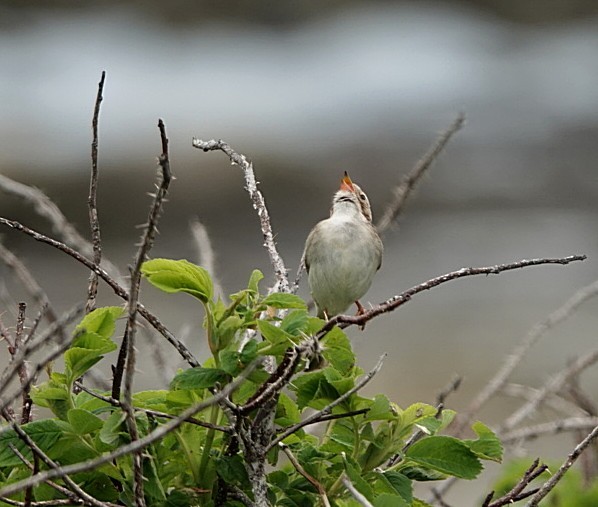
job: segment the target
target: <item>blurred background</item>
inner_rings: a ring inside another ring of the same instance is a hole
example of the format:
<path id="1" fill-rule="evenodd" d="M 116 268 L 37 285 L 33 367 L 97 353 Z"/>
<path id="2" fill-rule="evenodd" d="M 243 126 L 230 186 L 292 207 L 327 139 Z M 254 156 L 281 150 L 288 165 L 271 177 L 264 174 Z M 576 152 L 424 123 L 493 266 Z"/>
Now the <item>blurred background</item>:
<path id="1" fill-rule="evenodd" d="M 107 1 L 96 2 L 0 0 L 0 173 L 44 190 L 88 238 L 87 207 L 92 112 L 101 70 L 107 72 L 100 122 L 100 167 L 99 210 L 105 254 L 126 273 L 150 202 L 160 145 L 156 119 L 163 118 L 169 135 L 174 180 L 152 256 L 198 259 L 188 223 L 197 216 L 208 229 L 216 257 L 216 275 L 227 294 L 244 287 L 253 267 L 266 272 L 265 286 L 273 282 L 257 219 L 244 189 L 243 174 L 221 153 L 204 153 L 191 147 L 191 138 L 222 138 L 252 160 L 269 208 L 280 252 L 294 277 L 308 231 L 325 216 L 344 170 L 368 192 L 375 216 L 380 216 L 395 186 L 462 110 L 468 121 L 440 156 L 395 230 L 386 232 L 384 264 L 365 300 L 376 303 L 427 279 L 464 266 L 484 266 L 527 258 L 587 254 L 589 260 L 565 267 L 549 266 L 452 282 L 419 296 L 400 310 L 369 323 L 365 332 L 349 330 L 362 367 L 369 370 L 382 353 L 388 352 L 385 368 L 367 388 L 367 393 L 385 392 L 402 407 L 416 401 L 431 401 L 455 373 L 464 376 L 464 385 L 449 401 L 450 408 L 462 409 L 534 323 L 562 304 L 578 288 L 596 280 L 598 244 L 598 3 L 592 0 L 342 1 L 327 2 Z M 537 386 L 595 344 L 598 314 L 590 301 L 571 320 L 549 332 L 518 369 L 513 380 Z M 88 271 L 54 250 L 6 229 L 1 238 L 30 268 L 60 312 L 86 295 Z M 141 298 L 200 359 L 207 357 L 197 305 L 183 296 L 165 296 L 144 285 Z M 17 199 L 0 192 L 0 214 L 51 234 L 51 228 Z M 3 292 L 0 308 L 5 322 L 12 323 L 13 302 L 27 296 L 1 265 Z M 139 388 L 162 388 L 149 349 L 142 341 Z M 507 399 L 480 414 L 487 423 L 502 420 L 518 403 Z M 572 440 L 564 436 L 532 452 L 561 459 Z M 592 370 L 583 376 L 583 386 L 595 393 L 598 375 Z M 100 288 L 100 303 L 120 304 L 104 285 Z M 455 488 L 448 500 L 481 493 Z M 170 371 L 183 364 L 169 350 Z M 309 294 L 304 279 L 300 294 Z"/>

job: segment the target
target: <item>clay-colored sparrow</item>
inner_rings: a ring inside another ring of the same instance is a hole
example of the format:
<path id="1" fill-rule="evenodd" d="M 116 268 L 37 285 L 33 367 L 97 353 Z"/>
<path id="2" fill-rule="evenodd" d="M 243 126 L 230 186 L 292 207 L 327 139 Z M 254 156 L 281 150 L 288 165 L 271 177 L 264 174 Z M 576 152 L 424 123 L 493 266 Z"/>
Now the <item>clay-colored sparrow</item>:
<path id="1" fill-rule="evenodd" d="M 318 223 L 310 233 L 306 241 L 304 257 L 312 297 L 316 303 L 319 317 L 326 318 L 345 312 L 352 303 L 356 303 L 359 313 L 364 311 L 358 300 L 368 291 L 375 274 L 381 265 L 383 249 L 382 242 L 372 223 L 372 214 L 368 198 L 358 185 L 354 184 L 345 171 L 339 190 L 334 195 L 330 217 Z"/>

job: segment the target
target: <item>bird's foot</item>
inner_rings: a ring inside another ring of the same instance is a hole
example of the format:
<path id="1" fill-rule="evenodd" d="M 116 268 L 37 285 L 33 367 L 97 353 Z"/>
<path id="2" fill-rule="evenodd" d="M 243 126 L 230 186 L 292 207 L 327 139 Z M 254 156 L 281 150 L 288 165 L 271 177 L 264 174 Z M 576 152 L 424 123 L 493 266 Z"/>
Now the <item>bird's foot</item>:
<path id="1" fill-rule="evenodd" d="M 357 311 L 356 316 L 358 316 L 362 315 L 366 313 L 366 310 L 363 306 L 359 301 L 360 300 L 356 300 L 355 303 L 357 307 Z M 363 331 L 365 328 L 365 323 L 364 323 L 358 327 Z"/>

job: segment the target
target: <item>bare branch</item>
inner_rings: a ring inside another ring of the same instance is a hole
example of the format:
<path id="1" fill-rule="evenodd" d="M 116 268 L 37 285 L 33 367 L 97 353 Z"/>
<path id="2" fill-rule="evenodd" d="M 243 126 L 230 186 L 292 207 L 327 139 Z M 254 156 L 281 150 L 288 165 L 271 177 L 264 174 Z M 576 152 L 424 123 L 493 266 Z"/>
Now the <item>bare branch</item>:
<path id="1" fill-rule="evenodd" d="M 1 396 L 17 373 L 21 365 L 39 348 L 49 342 L 59 329 L 61 329 L 81 315 L 85 305 L 79 304 L 61 317 L 57 322 L 53 324 L 33 342 L 29 341 L 20 349 L 13 359 L 12 363 L 5 369 L 0 377 L 0 396 Z M 38 361 L 34 369 L 29 375 L 27 381 L 17 390 L 9 396 L 4 399 L 0 399 L 0 411 L 7 407 L 28 388 L 37 376 L 45 367 L 49 363 L 65 351 L 70 345 L 72 338 L 61 342 L 45 359 Z"/>
<path id="2" fill-rule="evenodd" d="M 532 440 L 544 435 L 555 434 L 572 431 L 577 431 L 581 430 L 588 431 L 598 425 L 598 416 L 588 416 L 584 417 L 571 417 L 525 427 L 507 432 L 501 435 L 501 442 L 505 445 L 519 443 L 528 440 Z"/>
<path id="3" fill-rule="evenodd" d="M 478 275 L 500 274 L 505 271 L 546 264 L 556 264 L 565 265 L 572 262 L 586 260 L 586 255 L 573 255 L 568 257 L 558 258 L 541 258 L 519 261 L 507 264 L 501 264 L 493 266 L 473 268 L 463 268 L 432 279 L 413 287 L 358 315 L 338 315 L 329 320 L 317 334 L 318 339 L 322 338 L 335 326 L 345 328 L 351 325 L 361 326 L 378 315 L 392 311 L 410 301 L 414 295 L 433 288 L 444 283 L 460 278 Z"/>
<path id="4" fill-rule="evenodd" d="M 79 234 L 71 223 L 69 222 L 55 203 L 39 189 L 20 183 L 0 174 L 0 189 L 9 194 L 14 195 L 28 202 L 38 214 L 49 221 L 55 234 L 67 245 L 80 250 L 84 256 L 92 257 L 93 253 L 93 245 Z M 119 270 L 111 263 L 104 258 L 103 262 L 103 266 L 110 275 L 114 277 L 119 277 Z"/>
<path id="5" fill-rule="evenodd" d="M 379 233 L 386 231 L 399 217 L 404 209 L 408 199 L 412 194 L 417 185 L 430 167 L 448 143 L 454 134 L 462 128 L 465 122 L 465 117 L 463 113 L 459 113 L 457 117 L 446 130 L 442 133 L 429 150 L 417 163 L 410 172 L 406 175 L 398 186 L 393 190 L 394 196 L 393 200 L 389 203 L 384 213 L 376 225 Z"/>
<path id="6" fill-rule="evenodd" d="M 571 316 L 580 305 L 598 294 L 598 280 L 579 290 L 560 307 L 534 326 L 508 356 L 503 364 L 494 376 L 471 402 L 466 411 L 460 415 L 458 424 L 453 433 L 458 437 L 484 404 L 498 391 L 503 387 L 512 373 L 525 355 L 539 340 L 547 331 Z"/>
<path id="7" fill-rule="evenodd" d="M 545 464 L 539 465 L 539 459 L 536 459 L 513 488 L 500 498 L 492 501 L 495 492 L 491 492 L 486 498 L 482 506 L 483 507 L 501 507 L 506 505 L 510 505 L 518 501 L 526 498 L 537 492 L 537 489 L 530 490 L 524 493 L 524 490 L 530 483 L 545 471 L 548 467 Z"/>
<path id="8" fill-rule="evenodd" d="M 95 103 L 92 125 L 93 140 L 91 146 L 91 172 L 88 202 L 89 218 L 93 249 L 93 261 L 96 265 L 100 265 L 102 254 L 100 228 L 98 216 L 97 203 L 98 167 L 98 126 L 100 107 L 103 97 L 103 91 L 106 72 L 102 71 Z M 86 307 L 87 314 L 94 309 L 98 285 L 98 274 L 91 270 L 88 291 L 88 297 Z"/>
<path id="9" fill-rule="evenodd" d="M 45 316 L 50 323 L 56 322 L 58 317 L 50 303 L 48 296 L 22 261 L 0 242 L 0 257 L 6 265 L 10 267 L 21 282 L 24 288 L 31 296 L 40 307 L 45 308 Z M 63 330 L 59 330 L 63 339 L 65 338 Z"/>
<path id="10" fill-rule="evenodd" d="M 556 485 L 562 478 L 567 471 L 575 462 L 579 457 L 598 435 L 598 424 L 574 449 L 569 455 L 567 459 L 561 466 L 530 500 L 526 505 L 526 507 L 536 507 L 539 503 Z"/>
<path id="11" fill-rule="evenodd" d="M 229 144 L 222 140 L 215 140 L 205 141 L 195 138 L 192 141 L 193 147 L 203 150 L 205 152 L 217 150 L 223 151 L 230 159 L 232 164 L 240 166 L 244 173 L 245 177 L 246 189 L 250 196 L 254 208 L 257 212 L 260 222 L 262 232 L 264 239 L 264 245 L 269 255 L 274 271 L 277 282 L 270 292 L 290 292 L 290 287 L 287 274 L 287 270 L 276 246 L 268 212 L 263 195 L 257 187 L 257 183 L 252 164 L 245 156 L 234 151 Z"/>
<path id="12" fill-rule="evenodd" d="M 30 236 L 37 241 L 47 244 L 65 253 L 90 269 L 94 270 L 113 290 L 117 295 L 126 301 L 128 300 L 128 293 L 124 288 L 101 267 L 95 264 L 75 250 L 60 242 L 27 227 L 16 221 L 0 217 L 0 224 L 22 232 Z M 140 303 L 138 303 L 138 311 L 153 327 L 173 345 L 182 357 L 192 366 L 199 366 L 199 362 L 194 357 L 184 344 L 178 340 L 174 336 L 162 323 L 156 316 L 151 313 Z"/>
<path id="13" fill-rule="evenodd" d="M 542 402 L 550 395 L 559 391 L 567 382 L 571 378 L 578 374 L 585 369 L 598 362 L 598 349 L 593 351 L 580 357 L 566 368 L 562 370 L 550 380 L 526 403 L 508 417 L 497 432 L 501 433 L 511 429 L 535 412 Z"/>

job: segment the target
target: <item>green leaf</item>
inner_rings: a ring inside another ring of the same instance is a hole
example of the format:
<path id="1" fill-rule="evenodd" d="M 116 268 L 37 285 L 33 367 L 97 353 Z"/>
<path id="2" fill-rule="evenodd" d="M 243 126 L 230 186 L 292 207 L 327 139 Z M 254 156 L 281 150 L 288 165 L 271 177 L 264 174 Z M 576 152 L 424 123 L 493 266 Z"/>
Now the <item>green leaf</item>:
<path id="1" fill-rule="evenodd" d="M 473 479 L 482 471 L 482 464 L 474 453 L 462 442 L 456 438 L 445 436 L 431 436 L 420 440 L 412 445 L 406 452 L 406 457 L 410 460 L 420 465 L 446 474 L 465 479 Z"/>
<path id="2" fill-rule="evenodd" d="M 221 369 L 215 368 L 194 367 L 182 371 L 175 376 L 171 383 L 170 388 L 174 390 L 187 389 L 202 389 L 212 387 L 219 383 L 223 384 L 228 382 L 229 378 L 228 373 Z"/>
<path id="3" fill-rule="evenodd" d="M 418 498 L 414 498 L 412 503 L 412 507 L 432 507 L 431 505 Z"/>
<path id="4" fill-rule="evenodd" d="M 246 483 L 248 480 L 247 472 L 241 455 L 235 455 L 233 456 L 223 456 L 215 460 L 216 462 L 216 471 L 219 477 L 221 477 L 226 483 L 233 484 Z"/>
<path id="5" fill-rule="evenodd" d="M 382 474 L 385 478 L 392 486 L 397 493 L 409 504 L 412 502 L 412 481 L 402 474 L 398 472 L 394 471 L 387 471 Z"/>
<path id="6" fill-rule="evenodd" d="M 93 350 L 78 348 L 71 348 L 64 353 L 65 371 L 67 378 L 67 382 L 70 384 L 80 377 L 102 359 L 102 355 Z"/>
<path id="7" fill-rule="evenodd" d="M 279 293 L 272 293 L 262 300 L 262 304 L 276 308 L 281 309 L 306 309 L 307 305 L 303 299 L 296 295 L 287 293 L 277 292 Z"/>
<path id="8" fill-rule="evenodd" d="M 365 407 L 369 408 L 369 411 L 364 416 L 365 420 L 371 421 L 380 420 L 394 420 L 398 418 L 397 414 L 394 410 L 388 399 L 385 395 L 380 394 L 375 396 L 373 402 Z"/>
<path id="9" fill-rule="evenodd" d="M 480 421 L 476 421 L 472 426 L 472 428 L 479 438 L 476 440 L 465 440 L 464 443 L 478 456 L 483 459 L 491 460 L 499 463 L 502 461 L 503 449 L 502 444 L 494 432 Z"/>
<path id="10" fill-rule="evenodd" d="M 71 395 L 67 390 L 67 386 L 63 384 L 59 384 L 53 380 L 42 384 L 36 387 L 34 386 L 31 391 L 31 398 L 36 405 L 49 408 L 55 415 L 61 419 L 66 420 L 68 408 L 70 408 L 69 399 Z M 58 376 L 53 373 L 52 377 L 57 378 Z"/>
<path id="11" fill-rule="evenodd" d="M 442 473 L 438 471 L 427 468 L 419 466 L 411 465 L 407 465 L 400 468 L 400 472 L 404 475 L 409 479 L 415 481 L 423 482 L 428 481 L 434 481 L 443 480 L 447 478 L 447 474 Z"/>
<path id="12" fill-rule="evenodd" d="M 167 293 L 185 292 L 197 298 L 205 304 L 213 298 L 213 286 L 212 281 L 208 273 L 205 269 L 186 260 L 158 259 L 154 259 L 143 263 L 141 270 L 143 274 L 151 284 Z"/>
<path id="13" fill-rule="evenodd" d="M 99 434 L 100 441 L 112 447 L 116 447 L 123 442 L 128 442 L 129 436 L 127 432 L 121 427 L 126 417 L 126 413 L 119 411 L 115 411 L 107 418 Z"/>
<path id="14" fill-rule="evenodd" d="M 355 356 L 351 347 L 351 343 L 345 333 L 340 329 L 335 327 L 329 332 L 323 340 L 323 355 L 328 363 L 344 375 L 352 374 L 357 375 L 358 373 L 355 369 Z"/>
<path id="15" fill-rule="evenodd" d="M 46 419 L 29 423 L 21 426 L 24 432 L 47 454 L 58 441 L 62 435 L 62 430 L 56 422 L 50 419 Z M 13 429 L 10 429 L 0 432 L 0 467 L 15 467 L 24 464 L 11 449 L 10 443 L 25 456 L 30 460 L 33 460 L 30 449 L 19 437 Z"/>
<path id="16" fill-rule="evenodd" d="M 283 319 L 280 327 L 289 334 L 293 336 L 300 336 L 301 332 L 304 332 L 307 324 L 309 320 L 309 316 L 306 310 L 301 309 L 297 309 L 289 312 Z"/>
<path id="17" fill-rule="evenodd" d="M 265 320 L 257 320 L 258 329 L 264 338 L 271 345 L 265 349 L 264 353 L 271 355 L 275 355 L 282 354 L 289 346 L 293 345 L 293 337 L 282 329 Z"/>
<path id="18" fill-rule="evenodd" d="M 280 426 L 289 426 L 298 423 L 300 420 L 300 413 L 296 403 L 292 400 L 283 391 L 279 397 L 278 404 L 276 408 L 276 414 L 275 423 Z"/>
<path id="19" fill-rule="evenodd" d="M 259 283 L 264 277 L 263 273 L 259 270 L 255 269 L 256 270 L 253 270 L 248 283 L 248 290 L 252 291 L 253 293 L 257 294 L 259 293 L 259 289 L 258 285 Z"/>
<path id="20" fill-rule="evenodd" d="M 350 460 L 351 459 L 347 457 L 345 461 L 345 470 L 348 478 L 356 489 L 361 493 L 371 502 L 374 497 L 374 493 L 372 488 L 368 482 L 361 477 L 361 472 L 358 465 Z"/>
<path id="21" fill-rule="evenodd" d="M 218 335 L 219 346 L 219 350 L 222 350 L 229 346 L 233 339 L 236 333 L 241 327 L 243 323 L 242 319 L 237 315 L 233 315 L 228 317 L 218 325 L 217 331 Z"/>
<path id="22" fill-rule="evenodd" d="M 372 503 L 373 507 L 411 507 L 411 504 L 408 504 L 402 497 L 398 495 L 394 495 L 387 493 L 382 493 L 376 497 Z"/>
<path id="23" fill-rule="evenodd" d="M 80 435 L 84 435 L 100 429 L 104 423 L 99 417 L 86 410 L 76 408 L 68 411 L 67 416 L 69 422 L 72 426 L 75 432 Z"/>
<path id="24" fill-rule="evenodd" d="M 295 378 L 289 387 L 295 391 L 297 396 L 297 403 L 300 410 L 308 406 L 312 408 L 321 409 L 327 404 L 339 397 L 338 392 L 328 383 L 322 370 L 311 372 L 304 374 Z"/>
<path id="25" fill-rule="evenodd" d="M 106 339 L 110 338 L 114 332 L 116 319 L 122 316 L 124 309 L 120 307 L 103 307 L 92 311 L 86 315 L 75 329 L 74 334 L 95 333 Z M 79 346 L 76 342 L 77 338 L 73 344 L 75 346 Z"/>

